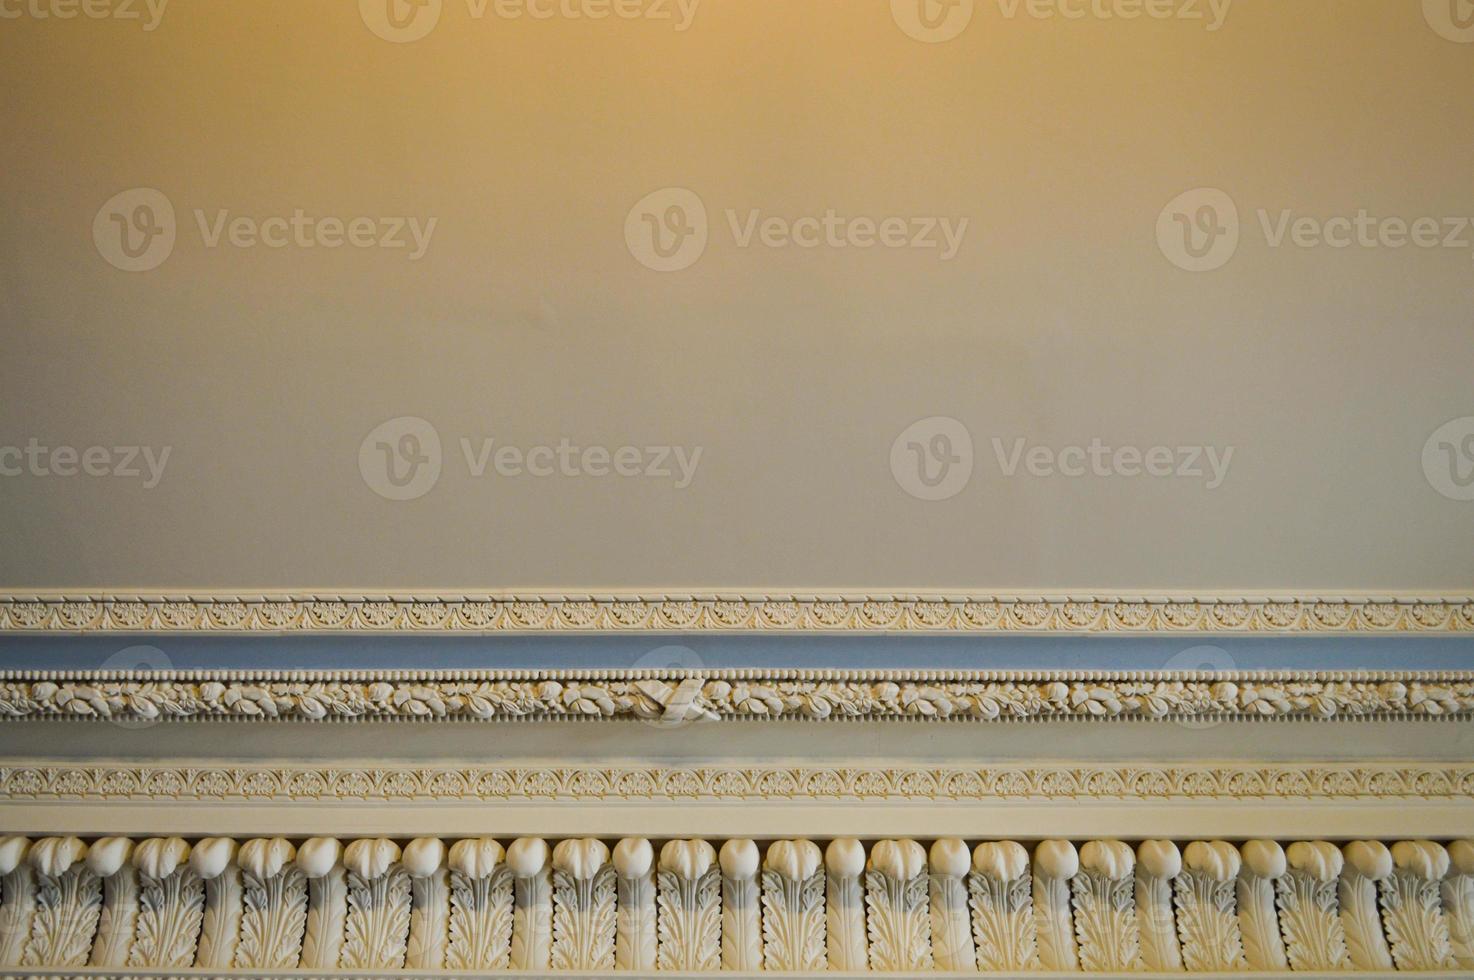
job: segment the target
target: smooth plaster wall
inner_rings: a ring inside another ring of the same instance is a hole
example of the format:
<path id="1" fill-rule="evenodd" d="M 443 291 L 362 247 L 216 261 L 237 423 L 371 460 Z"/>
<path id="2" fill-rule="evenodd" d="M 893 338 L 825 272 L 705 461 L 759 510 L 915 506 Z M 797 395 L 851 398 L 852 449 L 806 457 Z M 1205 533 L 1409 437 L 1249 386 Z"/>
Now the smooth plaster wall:
<path id="1" fill-rule="evenodd" d="M 391 44 L 368 30 L 355 0 L 172 0 L 155 31 L 121 19 L 0 18 L 0 445 L 171 447 L 161 483 L 114 477 L 0 476 L 0 588 L 756 588 L 1469 590 L 1474 581 L 1474 504 L 1436 493 L 1421 465 L 1426 439 L 1446 420 L 1474 416 L 1474 249 L 1269 248 L 1257 215 L 1474 216 L 1474 47 L 1437 34 L 1418 0 L 1236 0 L 1216 32 L 1200 21 L 1006 16 L 1000 0 L 979 0 L 967 30 L 947 43 L 919 43 L 900 29 L 886 0 L 702 0 L 688 31 L 660 21 L 474 18 L 465 0 L 445 0 L 438 26 L 415 43 Z M 951 262 L 931 250 L 738 248 L 727 228 L 727 208 L 778 215 L 966 216 L 969 231 Z M 680 445 L 704 450 L 689 488 L 659 478 L 470 477 L 460 438 L 516 444 Z M 265 216 L 435 216 L 437 229 L 419 262 L 399 250 L 205 247 L 192 213 Z M 1227 479 L 1002 476 L 991 442 L 1235 447 Z M 1157 246 L 1157 217 L 1177 194 L 1199 186 L 1223 189 L 1240 209 L 1243 239 L 1224 269 L 1194 274 L 1174 266 Z M 696 191 L 712 219 L 707 252 L 685 271 L 655 273 L 631 256 L 623 226 L 636 201 L 670 185 Z M 359 445 L 379 423 L 403 415 L 430 420 L 446 447 L 439 483 L 415 501 L 384 500 L 360 476 Z M 161 190 L 179 215 L 175 251 L 152 272 L 124 273 L 102 260 L 91 230 L 104 201 L 135 186 Z M 893 439 L 928 415 L 959 419 L 976 444 L 972 481 L 944 502 L 908 496 L 888 464 Z"/>

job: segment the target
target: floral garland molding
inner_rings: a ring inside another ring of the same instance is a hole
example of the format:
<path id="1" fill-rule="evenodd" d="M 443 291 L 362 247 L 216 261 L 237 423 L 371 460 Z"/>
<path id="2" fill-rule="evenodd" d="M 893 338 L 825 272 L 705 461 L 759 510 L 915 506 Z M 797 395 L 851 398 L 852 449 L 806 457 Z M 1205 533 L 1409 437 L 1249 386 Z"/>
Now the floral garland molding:
<path id="1" fill-rule="evenodd" d="M 593 720 L 632 719 L 670 724 L 739 720 L 868 720 L 1333 719 L 1465 718 L 1474 714 L 1474 672 L 1259 672 L 877 671 L 594 671 L 504 672 L 158 671 L 0 672 L 0 719 L 102 719 L 115 721 L 252 720 L 346 721 L 361 720 Z"/>

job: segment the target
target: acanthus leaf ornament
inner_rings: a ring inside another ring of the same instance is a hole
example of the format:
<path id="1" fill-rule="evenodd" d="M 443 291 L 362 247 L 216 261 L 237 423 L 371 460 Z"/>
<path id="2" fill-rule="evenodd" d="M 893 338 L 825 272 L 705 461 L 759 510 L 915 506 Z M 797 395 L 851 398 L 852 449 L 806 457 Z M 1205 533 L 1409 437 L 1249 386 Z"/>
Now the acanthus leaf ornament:
<path id="1" fill-rule="evenodd" d="M 1440 886 L 1450 867 L 1450 857 L 1444 846 L 1432 841 L 1398 841 L 1391 849 L 1394 867 L 1391 875 L 1380 883 L 1381 903 L 1393 959 L 1399 970 L 1441 970 L 1456 968 L 1448 925 L 1441 906 Z"/>
<path id="2" fill-rule="evenodd" d="M 608 971 L 614 968 L 617 925 L 615 868 L 610 864 L 610 851 L 602 841 L 592 838 L 563 840 L 553 849 L 553 933 L 552 962 L 554 970 L 583 970 Z"/>
<path id="3" fill-rule="evenodd" d="M 659 893 L 659 969 L 695 972 L 712 972 L 721 968 L 721 874 L 716 850 L 705 840 L 669 840 L 661 850 L 657 882 Z"/>
<path id="4" fill-rule="evenodd" d="M 973 872 L 969 879 L 978 968 L 989 971 L 1025 971 L 1039 968 L 1037 933 L 1028 854 L 1021 844 L 1011 841 L 980 843 L 973 853 Z"/>
<path id="5" fill-rule="evenodd" d="M 1133 897 L 1133 876 L 1135 856 L 1131 848 L 1120 840 L 1089 841 L 1080 850 L 1080 873 L 1074 880 L 1074 922 L 1081 955 L 1081 966 L 1089 971 L 1128 971 L 1140 969 L 1140 941 Z"/>
<path id="6" fill-rule="evenodd" d="M 771 971 L 805 972 L 822 970 L 826 961 L 826 938 L 824 896 L 824 875 L 820 850 L 813 842 L 801 839 L 776 841 L 769 845 L 762 870 L 762 927 L 764 939 L 764 969 Z"/>
<path id="7" fill-rule="evenodd" d="M 1288 959 L 1293 969 L 1298 971 L 1341 970 L 1349 966 L 1344 927 L 1338 912 L 1337 885 L 1345 861 L 1339 849 L 1326 841 L 1298 841 L 1286 849 L 1288 871 L 1277 882 L 1279 917 Z"/>
<path id="8" fill-rule="evenodd" d="M 1385 937 L 1378 892 L 1379 884 L 1393 874 L 1393 861 L 1389 849 L 1380 841 L 1365 840 L 1350 842 L 1343 847 L 1344 866 L 1338 885 L 1338 899 L 1349 959 L 1355 969 L 1390 971 L 1394 968 L 1390 948 Z"/>
<path id="9" fill-rule="evenodd" d="M 972 867 L 972 856 L 965 841 L 955 838 L 941 838 L 934 842 L 929 852 L 930 882 L 930 909 L 933 956 L 936 969 L 949 972 L 971 972 L 977 969 L 977 960 L 972 933 L 973 925 L 969 907 L 968 874 Z"/>
<path id="10" fill-rule="evenodd" d="M 1238 907 L 1246 960 L 1250 969 L 1261 971 L 1289 971 L 1289 964 L 1279 923 L 1275 897 L 1276 882 L 1285 875 L 1288 868 L 1285 852 L 1279 843 L 1272 840 L 1258 839 L 1247 841 L 1241 848 L 1242 865 L 1237 886 Z"/>
<path id="11" fill-rule="evenodd" d="M 1175 895 L 1184 964 L 1190 970 L 1197 972 L 1219 972 L 1243 969 L 1246 965 L 1236 905 L 1235 886 L 1242 864 L 1239 850 L 1225 841 L 1196 841 L 1189 844 L 1183 856 L 1184 871 L 1176 880 Z"/>

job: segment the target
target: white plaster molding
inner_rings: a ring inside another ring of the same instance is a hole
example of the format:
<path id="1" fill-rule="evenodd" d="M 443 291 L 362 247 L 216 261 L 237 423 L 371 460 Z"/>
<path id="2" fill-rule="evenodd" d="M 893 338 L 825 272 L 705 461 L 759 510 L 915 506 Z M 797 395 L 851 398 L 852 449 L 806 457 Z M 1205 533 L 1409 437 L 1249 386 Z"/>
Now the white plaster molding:
<path id="1" fill-rule="evenodd" d="M 720 632 L 1195 633 L 1447 633 L 1474 630 L 1474 596 L 1417 594 L 1193 593 L 1051 595 L 801 592 L 778 591 L 622 593 L 414 593 L 376 594 L 313 591 L 241 594 L 192 590 L 183 593 L 73 591 L 0 594 L 0 632 L 394 633 L 399 632 L 512 633 L 566 630 L 589 632 Z"/>
<path id="2" fill-rule="evenodd" d="M 967 945 L 940 960 L 922 956 L 927 931 L 907 922 L 928 916 L 912 899 L 912 889 L 924 895 L 929 875 L 1009 885 L 973 907 L 1008 914 L 1051 904 L 1038 882 L 1073 882 L 1085 923 L 1077 929 L 1078 971 L 1112 975 L 1166 961 L 1138 954 L 1139 926 L 1160 913 L 1167 930 L 1183 937 L 1183 963 L 1161 971 L 1191 977 L 1226 972 L 1288 975 L 1289 963 L 1313 972 L 1348 967 L 1345 943 L 1326 904 L 1342 868 L 1337 847 L 1321 842 L 1284 842 L 1256 840 L 1247 857 L 1219 841 L 1188 841 L 1176 860 L 1162 842 L 1140 842 L 1135 853 L 1152 866 L 1134 875 L 1132 845 L 1121 841 L 1084 841 L 1077 862 L 1070 842 L 1049 842 L 1032 856 L 1016 841 L 979 842 L 970 871 L 945 848 L 930 860 L 904 839 L 858 843 L 875 900 L 852 905 L 871 940 L 869 970 L 912 976 L 961 971 L 1016 975 L 1066 960 L 1054 951 L 1036 959 L 1019 941 L 1001 941 L 992 926 L 954 936 Z M 370 891 L 333 907 L 348 940 L 338 961 L 312 969 L 331 975 L 432 974 L 468 963 L 505 964 L 511 928 L 511 869 L 491 837 L 452 842 L 449 849 L 432 837 L 399 842 L 370 838 L 350 841 L 344 851 L 353 887 Z M 131 970 L 90 962 L 115 939 L 101 928 L 97 911 L 108 882 L 134 874 L 125 862 L 56 861 L 59 837 L 36 842 L 29 868 L 52 881 L 27 934 L 27 972 L 78 976 L 147 975 L 149 970 L 207 970 L 213 976 L 271 976 L 296 969 L 295 965 L 253 966 L 260 960 L 296 961 L 278 950 L 298 947 L 307 928 L 304 915 L 277 916 L 272 896 L 248 898 L 246 916 L 234 922 L 238 936 L 210 941 L 242 951 L 236 962 L 218 967 L 200 967 L 206 941 L 199 931 L 168 925 L 141 940 L 158 946 L 144 958 L 171 961 L 166 967 L 137 962 Z M 757 913 L 748 898 L 715 887 L 716 876 L 749 882 L 757 871 L 749 841 L 725 842 L 726 866 L 718 864 L 714 842 L 692 837 L 662 850 L 657 873 L 665 879 L 660 911 L 675 916 L 659 934 L 661 973 L 759 975 L 755 964 L 714 954 L 731 898 Z M 641 878 L 610 862 L 609 850 L 599 841 L 568 839 L 538 848 L 519 849 L 519 876 L 530 880 L 546 870 L 550 850 L 561 890 L 586 882 L 588 895 L 566 893 L 559 900 L 568 912 L 589 922 L 555 924 L 553 963 L 540 972 L 586 974 L 585 962 L 605 963 L 594 970 L 613 976 L 615 920 L 645 902 L 635 890 L 617 888 L 614 877 Z M 866 964 L 838 967 L 825 960 L 822 894 L 826 871 L 814 842 L 774 841 L 765 864 L 771 899 L 760 908 L 771 967 L 798 960 L 805 971 L 854 976 L 867 970 Z M 1446 942 L 1430 924 L 1441 906 L 1428 898 L 1450 871 L 1438 854 L 1445 847 L 1425 841 L 1377 841 L 1399 857 L 1381 885 L 1395 897 L 1384 923 L 1367 920 L 1395 951 L 1400 970 L 1456 969 Z M 1263 939 L 1248 942 L 1241 956 L 1223 930 L 1234 916 L 1206 925 L 1201 918 L 1222 911 L 1223 893 L 1247 875 L 1285 885 L 1289 962 L 1266 968 Z M 459 914 L 480 911 L 499 918 L 480 933 L 450 924 L 447 963 L 409 968 L 404 951 L 412 882 L 434 880 L 443 872 L 459 877 L 462 891 L 427 889 L 416 893 L 426 922 L 454 922 Z M 280 859 L 280 838 L 261 838 L 240 848 L 208 882 L 236 869 L 269 892 L 273 879 L 291 892 L 321 866 Z M 145 880 L 200 884 L 198 870 L 157 851 L 180 850 L 170 839 L 152 839 L 154 855 L 139 867 Z M 829 880 L 851 878 L 853 844 L 846 840 L 827 863 Z M 1130 886 L 1145 879 L 1174 882 L 1177 903 Z M 487 905 L 465 904 L 474 882 L 486 883 Z M 1308 902 L 1319 915 L 1301 924 L 1295 902 Z M 9 912 L 24 896 L 0 892 L 0 910 Z M 904 934 L 916 943 L 903 948 L 894 941 Z M 421 860 L 425 849 L 438 852 L 438 861 Z M 1451 849 L 1467 851 L 1474 843 L 1458 840 Z"/>
<path id="3" fill-rule="evenodd" d="M 337 722 L 373 720 L 453 721 L 639 719 L 678 730 L 680 721 L 876 720 L 959 721 L 1235 720 L 1453 719 L 1474 717 L 1474 671 L 1255 671 L 1227 672 L 1141 671 L 732 670 L 442 671 L 0 671 L 0 722 L 50 719 L 124 721 L 146 723 L 204 720 Z"/>
<path id="4" fill-rule="evenodd" d="M 762 927 L 764 939 L 763 969 L 769 971 L 812 972 L 824 970 L 826 964 L 825 875 L 819 848 L 809 840 L 779 840 L 770 845 L 764 858 L 762 874 Z"/>

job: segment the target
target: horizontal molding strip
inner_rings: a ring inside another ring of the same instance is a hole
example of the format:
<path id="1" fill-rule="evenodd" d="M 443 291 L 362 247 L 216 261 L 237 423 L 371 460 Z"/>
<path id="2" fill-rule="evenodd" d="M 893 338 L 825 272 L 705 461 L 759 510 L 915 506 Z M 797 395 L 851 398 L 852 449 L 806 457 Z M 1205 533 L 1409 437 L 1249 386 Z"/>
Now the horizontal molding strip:
<path id="1" fill-rule="evenodd" d="M 1292 720 L 1466 719 L 1474 715 L 1474 671 L 1412 672 L 1338 671 L 867 671 L 735 669 L 731 670 L 443 671 L 0 671 L 0 721 L 61 719 L 151 723 L 197 720 L 268 721 L 360 721 L 635 720 L 677 727 L 692 722 L 748 721 L 912 721 Z"/>
<path id="2" fill-rule="evenodd" d="M 97 593 L 80 591 L 0 595 L 0 633 L 379 633 L 532 634 L 556 631 L 599 633 L 831 633 L 1248 634 L 1440 634 L 1474 632 L 1474 595 L 1373 594 L 1079 594 L 1042 596 L 993 594 L 764 592 L 356 594 L 311 591 L 298 593 Z"/>
<path id="3" fill-rule="evenodd" d="M 1449 971 L 1474 969 L 1474 841 L 1399 837 L 1335 842 L 1316 838 L 1174 839 L 1057 838 L 1033 841 L 939 835 L 927 847 L 917 838 L 800 837 L 766 842 L 734 837 L 452 837 L 278 836 L 264 823 L 257 837 L 0 837 L 0 964 L 7 974 L 41 970 L 212 970 L 221 976 L 258 976 L 281 972 L 418 976 L 491 972 L 619 976 L 852 974 L 1101 975 L 1128 973 L 1186 976 Z"/>
<path id="4" fill-rule="evenodd" d="M 317 802 L 352 805 L 404 801 L 772 801 L 908 800 L 940 803 L 979 800 L 1460 800 L 1474 806 L 1474 764 L 1446 765 L 1410 762 L 1368 763 L 1041 764 L 1024 763 L 977 766 L 918 766 L 899 763 L 816 766 L 730 763 L 718 765 L 629 765 L 525 764 L 517 766 L 358 764 L 276 765 L 198 762 L 155 764 L 107 762 L 78 765 L 8 759 L 0 769 L 0 802 L 37 801 Z"/>

